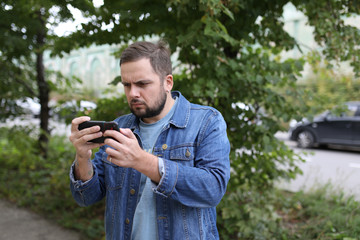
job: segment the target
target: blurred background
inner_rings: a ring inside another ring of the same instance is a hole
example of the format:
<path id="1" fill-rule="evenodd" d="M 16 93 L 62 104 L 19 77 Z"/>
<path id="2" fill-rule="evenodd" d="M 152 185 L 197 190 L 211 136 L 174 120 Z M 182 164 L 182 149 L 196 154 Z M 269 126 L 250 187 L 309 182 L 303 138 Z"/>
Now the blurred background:
<path id="1" fill-rule="evenodd" d="M 1 1 L 0 8 L 0 142 L 0 198 L 45 216 L 59 225 L 76 231 L 84 239 L 104 239 L 103 216 L 104 202 L 88 208 L 79 208 L 72 199 L 69 189 L 68 171 L 76 153 L 68 140 L 71 119 L 85 114 L 96 120 L 111 120 L 129 112 L 121 83 L 119 57 L 123 49 L 134 41 L 164 39 L 169 43 L 172 53 L 175 90 L 180 90 L 184 96 L 193 102 L 213 106 L 223 114 L 228 126 L 228 134 L 231 144 L 231 161 L 232 173 L 227 192 L 218 208 L 218 225 L 222 239 L 356 239 L 360 236 L 359 219 L 360 180 L 357 176 L 360 172 L 359 148 L 360 144 L 360 5 L 357 1 L 321 0 L 315 2 L 303 1 L 219 1 L 134 1 L 80 0 L 76 1 L 32 0 Z"/>

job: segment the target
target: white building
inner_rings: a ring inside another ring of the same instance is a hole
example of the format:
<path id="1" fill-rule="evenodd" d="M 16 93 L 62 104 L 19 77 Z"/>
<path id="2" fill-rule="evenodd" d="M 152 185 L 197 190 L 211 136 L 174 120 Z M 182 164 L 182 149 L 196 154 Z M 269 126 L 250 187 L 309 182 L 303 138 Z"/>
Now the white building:
<path id="1" fill-rule="evenodd" d="M 320 46 L 315 42 L 313 35 L 314 28 L 307 24 L 307 17 L 302 12 L 297 10 L 293 4 L 289 3 L 284 6 L 284 11 L 283 18 L 285 23 L 284 28 L 297 42 L 301 48 L 302 54 L 297 48 L 290 51 L 283 53 L 283 58 L 298 58 L 307 53 L 314 50 L 321 50 Z M 344 19 L 345 24 L 350 25 L 356 27 L 360 30 L 360 16 L 352 16 Z M 348 75 L 353 73 L 351 66 L 346 62 L 341 64 L 339 69 L 337 69 L 337 73 L 342 74 Z M 304 70 L 302 74 L 304 79 L 305 78 L 313 73 L 312 72 L 309 65 L 307 63 L 304 67 Z"/>
<path id="2" fill-rule="evenodd" d="M 94 45 L 88 48 L 81 48 L 70 52 L 70 54 L 65 54 L 63 58 L 55 57 L 57 58 L 50 58 L 49 52 L 46 52 L 44 58 L 44 64 L 47 69 L 61 72 L 65 76 L 69 78 L 75 76 L 79 78 L 83 81 L 82 86 L 83 88 L 93 92 L 97 97 L 101 97 L 105 89 L 109 87 L 109 83 L 113 81 L 115 77 L 120 75 L 119 59 L 118 59 L 112 54 L 120 49 L 118 45 L 104 45 L 98 46 Z M 124 92 L 120 83 L 117 87 L 118 92 Z"/>

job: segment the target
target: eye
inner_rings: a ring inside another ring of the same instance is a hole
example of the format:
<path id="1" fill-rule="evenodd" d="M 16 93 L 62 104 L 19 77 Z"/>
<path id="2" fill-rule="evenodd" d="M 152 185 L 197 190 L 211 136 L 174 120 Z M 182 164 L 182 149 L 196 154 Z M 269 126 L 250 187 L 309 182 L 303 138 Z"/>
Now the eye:
<path id="1" fill-rule="evenodd" d="M 140 87 L 145 87 L 151 83 L 148 81 L 140 81 L 135 84 Z"/>
<path id="2" fill-rule="evenodd" d="M 124 82 L 122 82 L 123 86 L 125 87 L 129 87 L 130 85 L 130 83 Z"/>

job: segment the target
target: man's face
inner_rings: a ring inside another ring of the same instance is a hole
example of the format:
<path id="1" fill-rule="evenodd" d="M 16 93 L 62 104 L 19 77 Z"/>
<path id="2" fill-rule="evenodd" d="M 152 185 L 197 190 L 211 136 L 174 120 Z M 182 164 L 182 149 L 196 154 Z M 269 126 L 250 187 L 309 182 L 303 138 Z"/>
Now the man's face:
<path id="1" fill-rule="evenodd" d="M 167 96 L 164 87 L 164 79 L 160 79 L 160 77 L 154 71 L 150 63 L 150 59 L 141 59 L 134 62 L 129 62 L 121 64 L 121 72 L 122 82 L 129 106 L 132 113 L 138 117 L 144 119 L 149 118 L 153 118 L 159 115 L 162 111 L 165 105 Z"/>

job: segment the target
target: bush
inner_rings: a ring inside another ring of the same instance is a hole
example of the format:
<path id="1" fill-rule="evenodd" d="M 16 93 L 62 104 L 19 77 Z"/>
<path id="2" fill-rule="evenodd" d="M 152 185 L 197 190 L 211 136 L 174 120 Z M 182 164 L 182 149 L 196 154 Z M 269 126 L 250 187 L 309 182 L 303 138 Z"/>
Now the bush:
<path id="1" fill-rule="evenodd" d="M 360 203 L 352 196 L 346 196 L 342 193 L 332 191 L 331 185 L 320 186 L 317 190 L 311 192 L 305 193 L 301 191 L 296 193 L 278 192 L 274 203 L 278 212 L 282 219 L 280 228 L 287 229 L 287 234 L 285 239 L 307 239 L 332 240 L 336 239 L 347 240 L 355 240 L 359 239 L 360 233 Z"/>
<path id="2" fill-rule="evenodd" d="M 274 203 L 271 199 L 273 196 L 273 192 L 269 191 L 263 192 L 256 191 L 249 188 L 245 191 L 239 189 L 233 192 L 227 193 L 218 207 L 218 226 L 222 240 L 248 239 L 261 240 L 277 240 L 284 230 L 280 228 L 280 222 L 281 218 L 277 213 Z"/>
<path id="3" fill-rule="evenodd" d="M 358 240 L 360 235 L 360 203 L 355 200 L 353 196 L 345 196 L 345 194 L 333 191 L 330 185 L 321 186 L 316 190 L 306 193 L 302 191 L 295 193 L 279 190 L 274 190 L 265 194 L 255 191 L 250 190 L 246 192 L 238 191 L 227 194 L 218 207 L 218 225 L 220 232 L 220 239 L 225 240 L 241 240 L 245 239 L 260 240 L 301 240 L 306 239 L 329 240 Z"/>
<path id="4" fill-rule="evenodd" d="M 69 141 L 64 137 L 54 136 L 50 138 L 49 151 L 48 159 L 45 159 L 40 156 L 37 146 L 37 140 L 33 135 L 31 130 L 17 126 L 10 129 L 0 128 L 0 165 L 0 197 L 5 198 L 21 206 L 27 207 L 35 211 L 40 213 L 66 227 L 80 231 L 86 239 L 100 239 L 104 234 L 103 213 L 104 215 L 104 201 L 87 208 L 80 208 L 73 199 L 69 187 L 69 170 L 75 155 L 75 151 Z"/>

